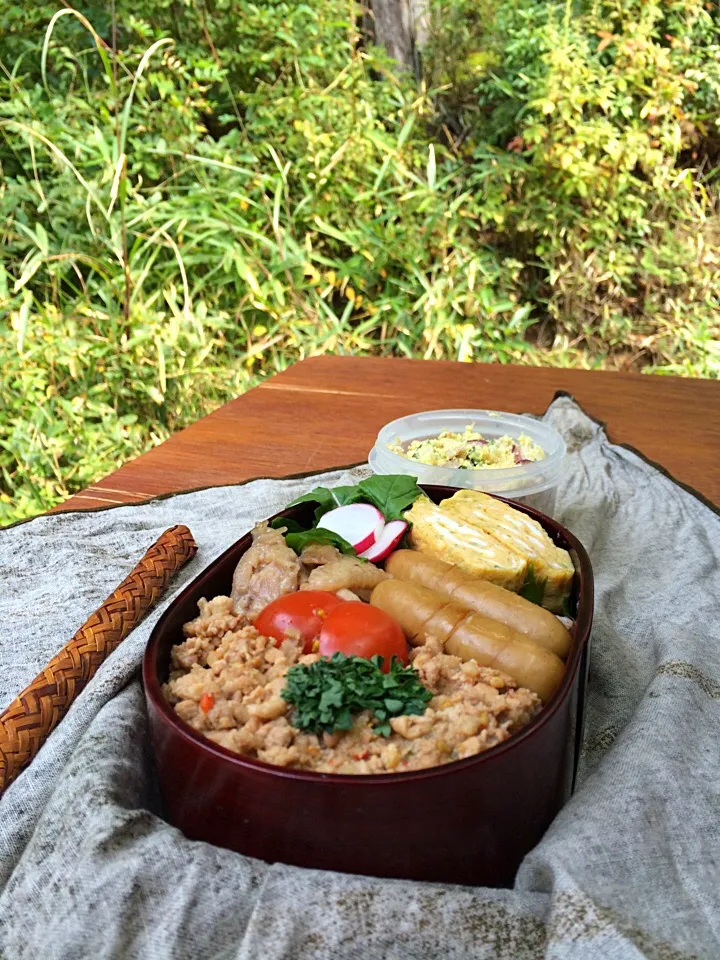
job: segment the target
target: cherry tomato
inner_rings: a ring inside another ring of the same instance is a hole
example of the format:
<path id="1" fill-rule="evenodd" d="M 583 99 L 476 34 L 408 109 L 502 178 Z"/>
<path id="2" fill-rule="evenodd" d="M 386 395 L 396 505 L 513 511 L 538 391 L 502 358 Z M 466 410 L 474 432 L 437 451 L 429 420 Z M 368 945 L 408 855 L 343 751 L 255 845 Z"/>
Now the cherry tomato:
<path id="1" fill-rule="evenodd" d="M 306 654 L 312 651 L 313 642 L 318 636 L 324 621 L 331 611 L 345 602 L 331 592 L 306 590 L 288 594 L 278 598 L 267 605 L 256 618 L 254 625 L 261 635 L 274 638 L 278 645 L 285 639 L 301 639 L 305 642 L 303 649 Z"/>
<path id="2" fill-rule="evenodd" d="M 320 632 L 319 654 L 329 657 L 335 652 L 362 657 L 368 659 L 377 654 L 384 658 L 383 671 L 388 673 L 392 656 L 396 655 L 403 664 L 407 664 L 408 660 L 406 639 L 398 623 L 382 610 L 360 602 L 348 601 L 336 607 L 326 618 Z"/>

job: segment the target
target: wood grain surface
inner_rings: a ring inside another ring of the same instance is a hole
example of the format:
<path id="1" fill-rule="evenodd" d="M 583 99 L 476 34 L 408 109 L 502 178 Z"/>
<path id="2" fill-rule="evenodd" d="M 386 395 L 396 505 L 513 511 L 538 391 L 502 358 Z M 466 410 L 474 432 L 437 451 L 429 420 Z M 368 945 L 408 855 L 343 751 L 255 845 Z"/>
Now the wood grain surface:
<path id="1" fill-rule="evenodd" d="M 162 494 L 261 477 L 315 471 L 365 460 L 380 428 L 389 420 L 417 411 L 447 407 L 489 408 L 514 412 L 543 413 L 558 391 L 571 393 L 590 416 L 607 424 L 610 440 L 631 446 L 716 504 L 720 501 L 720 383 L 715 381 L 519 366 L 394 359 L 325 356 L 307 359 L 274 376 L 62 504 L 59 510 L 93 508 L 140 501 Z"/>

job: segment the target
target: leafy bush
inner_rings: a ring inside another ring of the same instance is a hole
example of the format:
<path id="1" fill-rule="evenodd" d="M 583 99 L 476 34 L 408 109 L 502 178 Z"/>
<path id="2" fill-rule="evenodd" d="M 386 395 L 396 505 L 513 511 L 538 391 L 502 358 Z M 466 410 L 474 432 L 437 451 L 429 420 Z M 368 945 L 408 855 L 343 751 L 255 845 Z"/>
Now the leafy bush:
<path id="1" fill-rule="evenodd" d="M 464 119 L 464 150 L 471 154 L 468 182 L 484 195 L 482 206 L 486 221 L 494 228 L 496 249 L 509 249 L 525 265 L 521 277 L 533 287 L 556 331 L 611 350 L 645 354 L 665 362 L 664 369 L 718 375 L 717 348 L 720 283 L 716 272 L 718 216 L 711 179 L 719 142 L 720 39 L 716 9 L 698 0 L 594 0 L 585 7 L 528 2 L 503 5 L 483 21 L 482 34 L 459 36 L 466 62 L 474 67 L 475 84 L 450 87 L 450 110 Z M 468 22 L 457 15 L 448 22 Z M 473 39 L 480 49 L 470 53 Z"/>
<path id="2" fill-rule="evenodd" d="M 7 325 L 0 348 L 9 368 L 0 421 L 6 518 L 40 509 L 241 390 L 257 377 L 308 353 L 382 350 L 468 357 L 520 350 L 528 311 L 507 288 L 514 274 L 480 241 L 472 197 L 448 176 L 419 128 L 426 105 L 395 77 L 378 51 L 359 53 L 345 6 L 330 0 L 313 7 L 242 5 L 245 16 L 236 18 L 237 4 L 220 5 L 211 21 L 231 53 L 221 60 L 203 22 L 181 59 L 157 36 L 166 7 L 158 2 L 147 21 L 125 16 L 124 46 L 113 69 L 102 38 L 72 14 L 61 15 L 45 40 L 21 53 L 4 81 L 8 95 L 1 110 L 6 180 L 0 195 Z M 38 8 L 28 14 L 39 27 Z"/>
<path id="3" fill-rule="evenodd" d="M 592 0 L 575 8 L 524 0 L 501 6 L 470 0 L 435 0 L 432 12 L 437 25 L 425 56 L 426 82 L 420 89 L 358 35 L 359 9 L 352 1 L 148 0 L 141 6 L 118 0 L 115 32 L 107 4 L 86 0 L 74 11 L 48 1 L 4 7 L 0 19 L 0 357 L 4 374 L 0 405 L 0 523 L 46 508 L 291 361 L 311 354 L 368 352 L 475 360 L 623 363 L 626 355 L 670 372 L 718 375 L 718 250 L 713 171 L 718 150 L 718 14 L 695 0 Z"/>

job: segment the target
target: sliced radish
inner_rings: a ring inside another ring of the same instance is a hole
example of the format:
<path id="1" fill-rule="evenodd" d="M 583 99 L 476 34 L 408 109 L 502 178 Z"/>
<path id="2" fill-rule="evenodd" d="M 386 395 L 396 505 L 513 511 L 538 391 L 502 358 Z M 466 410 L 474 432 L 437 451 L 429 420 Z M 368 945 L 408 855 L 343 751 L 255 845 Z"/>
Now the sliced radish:
<path id="1" fill-rule="evenodd" d="M 358 554 L 372 546 L 383 531 L 385 524 L 385 520 L 381 512 L 375 507 L 369 504 L 357 503 L 338 507 L 326 513 L 318 522 L 317 526 L 332 531 L 342 537 L 352 545 Z"/>
<path id="2" fill-rule="evenodd" d="M 361 557 L 375 563 L 382 561 L 393 551 L 402 538 L 408 528 L 408 524 L 402 520 L 396 520 L 388 522 L 374 544 L 370 547 L 360 554 Z"/>

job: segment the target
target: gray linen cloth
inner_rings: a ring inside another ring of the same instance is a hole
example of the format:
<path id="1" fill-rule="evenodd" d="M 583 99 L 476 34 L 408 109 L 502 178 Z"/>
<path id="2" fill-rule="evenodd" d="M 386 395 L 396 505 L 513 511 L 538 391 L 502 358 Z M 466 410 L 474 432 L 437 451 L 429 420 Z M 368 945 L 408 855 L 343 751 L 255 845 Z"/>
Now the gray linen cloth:
<path id="1" fill-rule="evenodd" d="M 718 959 L 720 946 L 720 517 L 634 453 L 609 443 L 602 429 L 566 397 L 555 400 L 545 417 L 565 434 L 572 452 L 555 513 L 586 545 L 595 567 L 597 598 L 585 737 L 578 790 L 522 865 L 512 891 L 375 879 L 268 864 L 188 839 L 161 819 L 148 761 L 146 719 L 138 669 L 150 630 L 170 598 L 252 525 L 313 485 L 315 480 L 261 480 L 100 512 L 45 516 L 0 532 L 0 709 L 4 708 L 118 583 L 157 536 L 174 522 L 188 524 L 199 544 L 199 554 L 182 572 L 164 601 L 106 662 L 31 765 L 0 799 L 0 957 L 9 960 L 28 958 L 174 958 L 425 960 L 477 960 Z M 329 485 L 356 481 L 367 469 L 327 472 L 321 481 Z"/>

